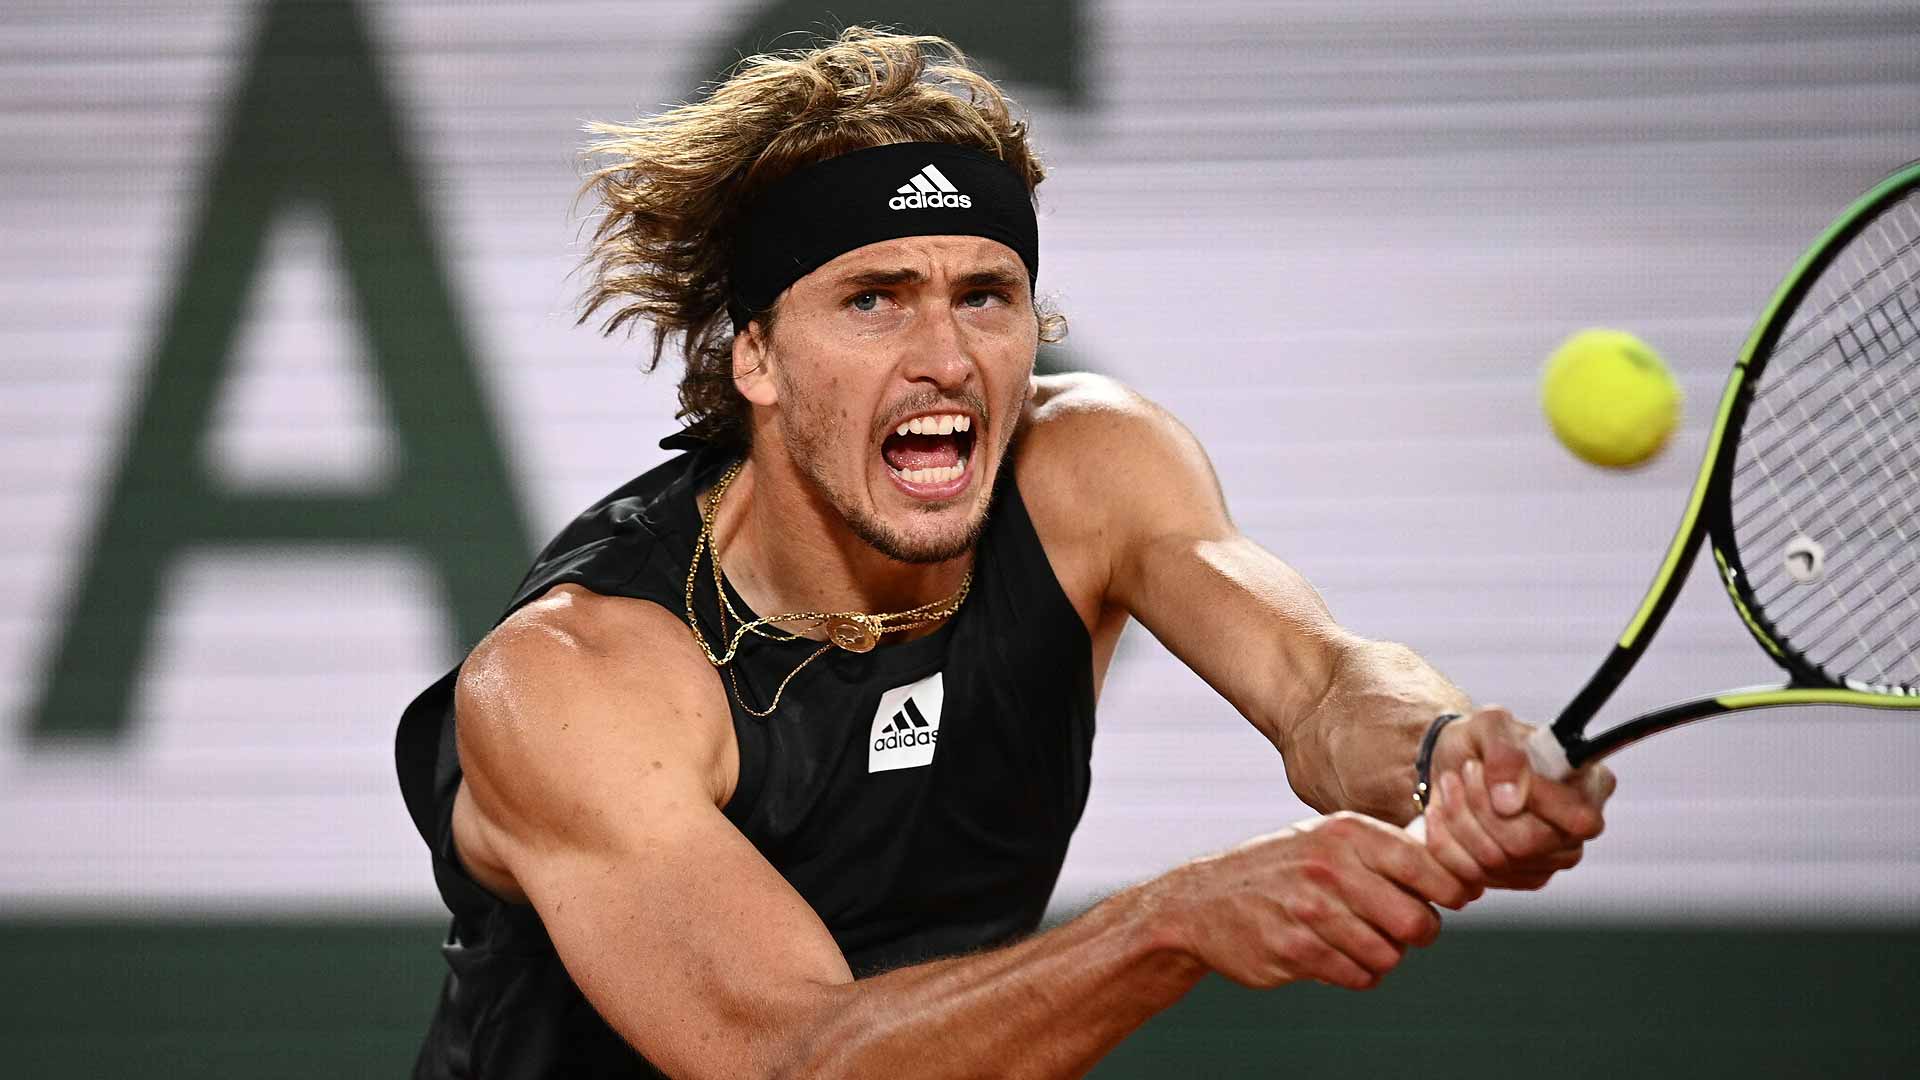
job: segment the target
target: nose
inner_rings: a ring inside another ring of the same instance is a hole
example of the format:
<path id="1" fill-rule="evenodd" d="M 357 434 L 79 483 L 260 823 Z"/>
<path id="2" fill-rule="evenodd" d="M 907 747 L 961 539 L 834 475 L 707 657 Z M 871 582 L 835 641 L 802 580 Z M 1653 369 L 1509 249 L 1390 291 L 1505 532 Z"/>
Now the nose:
<path id="1" fill-rule="evenodd" d="M 906 342 L 907 352 L 902 365 L 902 374 L 909 382 L 924 383 L 946 391 L 963 387 L 973 374 L 974 366 L 959 320 L 952 308 L 942 305 L 919 321 L 917 332 Z"/>

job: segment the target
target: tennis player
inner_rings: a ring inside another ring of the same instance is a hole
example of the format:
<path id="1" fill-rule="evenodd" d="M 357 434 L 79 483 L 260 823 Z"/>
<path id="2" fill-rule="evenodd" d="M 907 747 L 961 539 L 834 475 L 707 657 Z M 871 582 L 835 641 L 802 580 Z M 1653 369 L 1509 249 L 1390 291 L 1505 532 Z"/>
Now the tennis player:
<path id="1" fill-rule="evenodd" d="M 454 920 L 443 951 L 451 969 L 417 1065 L 418 1077 L 1074 1076 L 1211 970 L 1256 988 L 1307 980 L 1367 989 L 1439 931 L 1435 907 L 1460 908 L 1489 886 L 1532 888 L 1578 861 L 1613 784 L 1604 769 L 1550 783 L 1525 769 L 1525 726 L 1500 709 L 1481 709 L 1408 649 L 1343 631 L 1300 575 L 1234 530 L 1205 453 L 1178 421 L 1110 379 L 1034 376 L 1037 345 L 1061 329 L 1033 292 L 1040 267 L 1033 197 L 1044 171 L 1001 93 L 945 42 L 852 29 L 815 51 L 752 60 L 702 100 L 602 132 L 589 311 L 653 325 L 655 362 L 671 344 L 684 352 L 682 453 L 587 509 L 542 552 L 495 631 L 406 711 L 397 742 L 401 784 Z M 1136 618 L 1272 741 L 1300 798 L 1325 814 L 1121 891 L 1067 924 L 1035 934 L 1086 799 L 1096 699 L 1123 626 Z M 1417 749 L 1438 715 L 1467 714 L 1439 732 L 1427 845 L 1408 836 Z"/>

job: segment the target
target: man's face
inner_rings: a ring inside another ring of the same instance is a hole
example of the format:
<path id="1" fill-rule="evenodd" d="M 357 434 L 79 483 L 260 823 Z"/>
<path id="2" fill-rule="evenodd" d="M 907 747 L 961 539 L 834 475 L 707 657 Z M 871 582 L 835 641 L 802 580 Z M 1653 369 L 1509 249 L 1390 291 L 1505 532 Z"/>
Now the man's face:
<path id="1" fill-rule="evenodd" d="M 763 427 L 754 437 L 780 436 L 801 473 L 859 537 L 891 559 L 919 563 L 945 561 L 969 550 L 982 529 L 993 486 L 1028 392 L 1039 337 L 1028 276 L 1017 254 L 998 242 L 967 235 L 892 239 L 848 252 L 796 282 L 778 302 L 774 332 L 761 340 L 739 385 L 751 402 L 775 410 L 775 431 Z"/>

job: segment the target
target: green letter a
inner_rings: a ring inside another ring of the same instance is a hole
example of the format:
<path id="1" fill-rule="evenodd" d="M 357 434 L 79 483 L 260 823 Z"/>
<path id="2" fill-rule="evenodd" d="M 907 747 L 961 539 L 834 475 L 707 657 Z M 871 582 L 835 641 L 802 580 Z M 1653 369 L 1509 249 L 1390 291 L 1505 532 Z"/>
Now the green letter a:
<path id="1" fill-rule="evenodd" d="M 421 554 L 439 576 L 463 644 L 487 631 L 531 549 L 490 416 L 369 36 L 353 3 L 277 0 L 267 6 L 245 78 L 236 90 L 226 130 L 131 424 L 30 729 L 37 738 L 115 738 L 124 731 L 169 562 L 188 548 L 205 544 L 308 544 L 404 546 Z M 224 493 L 203 467 L 202 451 L 242 310 L 275 215 L 300 205 L 313 205 L 334 228 L 353 301 L 395 431 L 398 475 L 386 490 L 369 494 Z"/>

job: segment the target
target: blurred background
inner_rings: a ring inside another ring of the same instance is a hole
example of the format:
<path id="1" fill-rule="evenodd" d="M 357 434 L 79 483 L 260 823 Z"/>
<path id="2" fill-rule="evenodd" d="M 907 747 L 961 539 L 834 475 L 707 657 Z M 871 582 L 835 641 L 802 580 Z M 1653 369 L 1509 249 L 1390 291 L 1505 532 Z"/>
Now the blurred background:
<path id="1" fill-rule="evenodd" d="M 391 730 L 402 706 L 486 632 L 536 545 L 594 498 L 665 457 L 676 373 L 640 374 L 646 344 L 576 328 L 581 122 L 654 112 L 783 34 L 874 20 L 952 36 L 1019 98 L 1053 173 L 1040 192 L 1044 277 L 1073 330 L 1042 362 L 1116 375 L 1181 415 L 1210 449 L 1241 527 L 1304 571 L 1351 628 L 1412 644 L 1478 697 L 1548 718 L 1589 673 L 1636 605 L 1684 503 L 1720 382 L 1762 305 L 1795 256 L 1858 191 L 1920 151 L 1920 8 L 1910 3 L 1297 2 L 1093 0 L 847 3 L 11 2 L 0 10 L 0 445 L 0 914 L 0 1074 L 37 1077 L 402 1075 L 439 983 L 443 911 L 391 775 Z M 1920 730 L 1882 713 L 1772 712 L 1693 728 L 1624 754 L 1607 837 L 1542 894 L 1492 896 L 1368 996 L 1300 987 L 1261 996 L 1210 981 L 1123 1046 L 1095 1075 L 1483 1075 L 1489 1066 L 1553 1075 L 1890 1075 L 1920 1051 Z M 1092 799 L 1055 898 L 1064 918 L 1120 885 L 1304 816 L 1269 745 L 1138 628 L 1129 632 L 1102 699 Z M 1629 328 L 1667 355 L 1689 395 L 1688 417 L 1664 458 L 1629 474 L 1582 466 L 1553 441 L 1536 404 L 1539 362 L 1574 329 Z M 1773 679 L 1704 566 L 1608 716 L 1705 689 Z"/>

